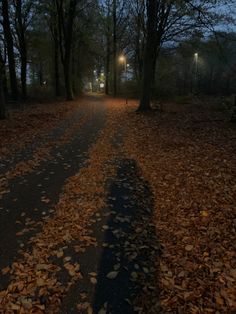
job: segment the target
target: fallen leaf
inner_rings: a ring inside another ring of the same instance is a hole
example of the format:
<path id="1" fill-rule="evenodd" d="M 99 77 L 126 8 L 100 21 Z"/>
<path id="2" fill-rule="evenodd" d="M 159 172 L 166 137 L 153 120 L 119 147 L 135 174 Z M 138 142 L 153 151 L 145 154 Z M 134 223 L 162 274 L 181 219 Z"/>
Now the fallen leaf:
<path id="1" fill-rule="evenodd" d="M 111 272 L 107 274 L 107 278 L 110 279 L 115 279 L 117 277 L 118 273 L 117 271 L 111 271 Z"/>
<path id="2" fill-rule="evenodd" d="M 186 251 L 191 251 L 193 249 L 193 245 L 186 245 L 185 248 Z"/>

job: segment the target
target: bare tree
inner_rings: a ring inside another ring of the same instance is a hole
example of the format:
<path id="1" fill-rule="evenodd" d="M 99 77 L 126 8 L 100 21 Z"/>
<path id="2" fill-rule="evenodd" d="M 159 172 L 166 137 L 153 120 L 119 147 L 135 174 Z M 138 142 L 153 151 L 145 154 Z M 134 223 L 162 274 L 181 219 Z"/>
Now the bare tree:
<path id="1" fill-rule="evenodd" d="M 72 100 L 74 97 L 73 93 L 72 74 L 72 43 L 75 17 L 76 17 L 77 0 L 70 0 L 67 4 L 62 0 L 55 0 L 56 2 L 57 13 L 58 21 L 58 29 L 59 41 L 61 57 L 62 65 L 63 65 L 65 85 L 66 95 L 67 100 Z"/>
<path id="2" fill-rule="evenodd" d="M 16 101 L 18 97 L 18 89 L 17 84 L 16 69 L 15 62 L 14 49 L 14 45 L 12 33 L 10 24 L 9 11 L 9 5 L 8 0 L 2 0 L 2 21 L 4 33 L 4 37 L 6 42 L 7 49 L 8 63 L 9 69 L 10 81 L 12 97 Z"/>
<path id="3" fill-rule="evenodd" d="M 5 66 L 1 51 L 0 52 L 0 119 L 5 119 L 6 116 L 5 101 L 4 82 L 5 74 Z"/>
<path id="4" fill-rule="evenodd" d="M 113 96 L 115 97 L 117 94 L 117 0 L 113 0 L 113 8 L 112 12 L 113 20 Z"/>
<path id="5" fill-rule="evenodd" d="M 19 51 L 21 64 L 21 80 L 22 98 L 26 100 L 27 94 L 27 37 L 26 39 L 28 26 L 29 26 L 32 19 L 32 10 L 34 2 L 31 0 L 14 0 L 15 14 L 15 28 L 17 39 L 17 46 Z"/>
<path id="6" fill-rule="evenodd" d="M 106 77 L 105 86 L 105 92 L 108 96 L 110 88 L 110 66 L 111 62 L 112 44 L 112 10 L 111 3 L 112 5 L 112 0 L 106 0 L 103 5 L 102 8 L 103 13 L 104 17 L 104 21 L 103 26 L 105 35 L 106 49 L 105 54 L 106 52 L 105 63 L 105 79 Z"/>
<path id="7" fill-rule="evenodd" d="M 142 111 L 151 109 L 150 103 L 155 75 L 156 61 L 160 50 L 164 42 L 168 41 L 172 41 L 181 36 L 184 36 L 194 29 L 202 27 L 210 27 L 215 23 L 221 21 L 222 15 L 217 14 L 218 5 L 227 2 L 225 1 L 204 0 L 200 2 L 196 0 L 169 1 L 159 0 L 145 0 L 146 8 L 145 10 L 146 14 L 146 40 L 143 67 L 142 89 L 139 110 Z"/>
<path id="8" fill-rule="evenodd" d="M 123 40 L 127 29 L 128 19 L 128 12 L 127 8 L 128 2 L 124 0 L 114 0 L 106 2 L 107 6 L 108 16 L 107 14 L 108 21 L 108 25 L 110 28 L 110 16 L 112 20 L 112 31 L 110 35 L 112 37 L 107 37 L 108 42 L 107 49 L 107 56 L 111 56 L 110 55 L 112 51 L 113 75 L 113 96 L 115 97 L 117 95 L 118 63 L 118 55 L 119 51 L 123 50 L 127 44 L 124 44 Z M 109 36 L 110 29 L 107 29 L 107 35 Z M 109 62 L 111 60 L 106 60 Z"/>
<path id="9" fill-rule="evenodd" d="M 45 3 L 43 3 L 43 11 L 45 11 L 45 8 L 48 14 L 45 15 L 50 32 L 53 43 L 54 53 L 53 60 L 54 66 L 53 64 L 54 74 L 54 78 L 53 76 L 54 82 L 54 92 L 56 97 L 60 96 L 61 95 L 61 91 L 60 86 L 61 86 L 60 79 L 60 55 L 59 34 L 59 28 L 57 14 L 57 10 L 56 1 L 54 0 L 52 1 L 45 1 Z"/>
<path id="10" fill-rule="evenodd" d="M 133 60 L 134 73 L 136 80 L 136 81 L 140 82 L 142 76 L 143 66 L 144 49 L 145 31 L 145 3 L 144 1 L 136 0 L 132 0 L 129 4 L 129 15 L 131 16 L 129 25 L 128 26 L 129 37 L 130 48 L 132 52 Z"/>

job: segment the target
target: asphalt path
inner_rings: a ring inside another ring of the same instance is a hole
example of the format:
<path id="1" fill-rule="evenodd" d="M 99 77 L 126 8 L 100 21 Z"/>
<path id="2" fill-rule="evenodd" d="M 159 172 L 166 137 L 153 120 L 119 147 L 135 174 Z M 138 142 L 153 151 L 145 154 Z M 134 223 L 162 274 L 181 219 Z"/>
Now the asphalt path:
<path id="1" fill-rule="evenodd" d="M 82 279 L 75 283 L 63 297 L 61 301 L 60 313 L 97 313 L 102 314 L 106 313 L 121 314 L 141 313 L 141 309 L 133 305 L 138 296 L 143 294 L 148 287 L 147 283 L 150 281 L 150 290 L 152 273 L 156 271 L 154 264 L 160 252 L 158 241 L 154 225 L 152 225 L 153 205 L 152 195 L 147 182 L 143 180 L 135 161 L 120 157 L 117 161 L 118 169 L 116 177 L 109 183 L 108 190 L 107 208 L 101 209 L 95 213 L 90 222 L 93 235 L 97 241 L 97 245 L 89 247 L 82 253 L 76 254 L 67 247 L 65 255 L 70 256 L 74 262 L 78 262 L 81 267 Z M 87 163 L 89 149 L 95 142 L 106 121 L 106 115 L 107 109 L 102 97 L 94 96 L 88 96 L 88 107 L 80 108 L 72 118 L 62 121 L 59 127 L 50 133 L 43 142 L 36 142 L 9 160 L 1 164 L 1 177 L 22 161 L 30 161 L 35 150 L 46 145 L 48 141 L 52 140 L 56 143 L 74 124 L 78 123 L 78 128 L 73 131 L 70 140 L 62 145 L 54 145 L 49 158 L 42 159 L 37 166 L 28 173 L 12 178 L 8 183 L 9 191 L 0 198 L 0 269 L 4 269 L 19 259 L 21 250 L 30 252 L 32 248 L 29 239 L 41 230 L 45 220 L 54 214 L 54 207 L 57 203 L 66 180 L 80 171 Z M 0 290 L 6 290 L 12 279 L 10 275 L 0 276 Z M 66 273 L 61 272 L 60 281 L 66 285 L 69 279 Z M 116 138 L 113 145 L 122 145 L 122 138 Z M 46 304 L 48 300 L 42 300 L 42 304 Z M 4 313 L 4 309 L 0 308 L 0 313 Z M 49 313 L 46 306 L 45 313 Z M 154 301 L 158 305 L 158 299 Z M 119 130 L 120 135 L 123 130 Z M 157 308 L 156 313 L 160 312 Z"/>

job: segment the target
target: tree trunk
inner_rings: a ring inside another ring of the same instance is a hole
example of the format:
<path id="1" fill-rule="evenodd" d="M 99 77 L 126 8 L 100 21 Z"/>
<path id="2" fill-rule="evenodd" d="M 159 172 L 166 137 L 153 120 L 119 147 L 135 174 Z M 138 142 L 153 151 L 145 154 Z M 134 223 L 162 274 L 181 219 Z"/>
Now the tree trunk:
<path id="1" fill-rule="evenodd" d="M 111 15 L 111 11 L 112 9 L 109 0 L 107 7 L 106 24 L 106 53 L 105 72 L 105 79 L 106 77 L 105 86 L 105 94 L 108 95 L 109 95 L 110 83 L 110 69 L 111 51 L 111 21 L 110 19 Z"/>
<path id="2" fill-rule="evenodd" d="M 69 100 L 69 101 L 74 99 L 73 89 L 72 80 L 72 66 L 71 68 L 72 59 L 71 52 L 72 54 L 71 47 L 72 49 L 71 40 L 67 40 L 65 48 L 65 59 L 63 65 L 64 71 L 65 87 L 66 95 L 66 99 Z"/>
<path id="3" fill-rule="evenodd" d="M 59 50 L 58 35 L 56 27 L 55 26 L 55 30 L 54 47 L 54 70 L 55 88 L 55 96 L 58 97 L 61 95 L 60 88 L 60 82 L 59 65 Z"/>
<path id="4" fill-rule="evenodd" d="M 27 97 L 27 81 L 26 75 L 27 77 L 27 53 L 25 49 L 23 49 L 21 55 L 21 77 L 22 93 L 22 98 L 25 100 Z"/>
<path id="5" fill-rule="evenodd" d="M 158 43 L 157 32 L 157 17 L 158 5 L 156 0 L 148 0 L 147 7 L 147 36 L 145 49 L 143 69 L 142 87 L 140 103 L 138 111 L 144 111 L 151 110 L 151 106 L 150 101 L 151 103 L 152 88 L 154 83 L 155 77 L 155 70 L 157 54 Z"/>
<path id="6" fill-rule="evenodd" d="M 6 117 L 5 101 L 5 98 L 3 84 L 2 76 L 0 73 L 0 119 L 5 119 Z"/>
<path id="7" fill-rule="evenodd" d="M 231 118 L 231 122 L 232 122 L 236 123 L 236 95 L 233 95 L 233 101 L 234 107 L 233 105 L 233 110 Z"/>
<path id="8" fill-rule="evenodd" d="M 151 100 L 153 88 L 155 77 L 156 57 L 156 51 L 153 51 L 155 47 L 150 47 L 149 51 L 146 52 L 144 58 L 143 78 L 142 85 L 142 91 L 140 103 L 138 110 L 139 111 L 144 111 L 151 110 Z"/>
<path id="9" fill-rule="evenodd" d="M 65 60 L 64 64 L 65 70 L 65 80 L 66 96 L 67 100 L 73 100 L 74 98 L 73 90 L 72 75 L 72 47 L 73 31 L 74 23 L 75 13 L 77 2 L 76 0 L 70 0 L 69 13 L 69 15 L 67 23 L 67 31 L 65 43 Z"/>
<path id="10" fill-rule="evenodd" d="M 52 6 L 50 12 L 50 21 L 49 25 L 54 46 L 52 47 L 54 48 L 53 63 L 54 67 L 53 68 L 53 77 L 54 93 L 55 97 L 57 97 L 61 96 L 61 92 L 60 87 L 61 86 L 60 81 L 60 69 L 59 64 L 60 50 L 59 39 L 60 41 L 58 22 L 58 18 L 57 14 L 59 14 L 59 8 L 55 1 L 54 0 L 51 4 Z"/>
<path id="11" fill-rule="evenodd" d="M 43 64 L 41 59 L 39 63 L 38 79 L 39 84 L 42 88 L 43 84 L 43 80 L 44 76 L 43 69 Z"/>
<path id="12" fill-rule="evenodd" d="M 109 33 L 107 36 L 107 47 L 106 56 L 106 60 L 105 75 L 106 79 L 105 92 L 107 96 L 109 93 L 109 81 L 110 59 L 110 46 Z"/>
<path id="13" fill-rule="evenodd" d="M 116 97 L 117 95 L 117 0 L 113 0 L 113 96 Z"/>
<path id="14" fill-rule="evenodd" d="M 72 78 L 72 65 L 71 67 L 72 61 L 72 44 L 71 40 L 67 40 L 65 48 L 65 59 L 63 65 L 64 73 L 65 85 L 66 99 L 69 101 L 74 99 L 73 89 Z"/>
<path id="15" fill-rule="evenodd" d="M 8 60 L 9 68 L 10 82 L 12 97 L 15 100 L 19 99 L 18 98 L 18 91 L 16 73 L 15 65 L 14 48 L 12 35 L 10 26 L 9 15 L 9 9 L 8 0 L 2 0 L 2 9 L 3 21 L 4 37 L 6 41 Z"/>
<path id="16" fill-rule="evenodd" d="M 2 58 L 0 58 L 0 119 L 5 119 L 6 117 L 5 101 L 4 88 L 4 66 Z"/>
<path id="17" fill-rule="evenodd" d="M 8 89 L 7 78 L 5 65 L 5 61 L 6 57 L 3 58 L 3 57 L 0 51 L 0 66 L 2 66 L 2 79 L 3 89 L 5 97 L 5 101 L 7 100 L 8 96 Z"/>
<path id="18" fill-rule="evenodd" d="M 69 66 L 65 66 L 64 69 L 65 86 L 66 95 L 66 99 L 69 100 L 69 101 L 74 99 L 74 97 L 72 85 L 72 78 L 71 71 Z"/>
<path id="19" fill-rule="evenodd" d="M 136 37 L 136 41 L 135 54 L 135 77 L 138 82 L 140 82 L 140 78 L 142 77 L 142 73 L 143 67 L 142 59 L 140 45 L 140 37 L 139 33 Z"/>
<path id="20" fill-rule="evenodd" d="M 22 4 L 22 0 L 16 0 L 16 31 L 18 39 L 19 44 L 19 48 L 21 63 L 21 80 L 22 98 L 25 100 L 27 96 L 27 47 L 25 35 L 26 35 L 26 28 L 24 24 L 23 23 Z"/>
<path id="21" fill-rule="evenodd" d="M 71 78 L 72 84 L 72 90 L 74 95 L 77 95 L 78 93 L 78 84 L 77 67 L 77 61 L 75 55 L 75 48 L 73 44 L 72 46 L 72 54 L 71 61 L 72 59 L 71 63 L 72 65 L 71 72 L 72 80 Z"/>
<path id="22" fill-rule="evenodd" d="M 138 83 L 140 84 L 141 78 L 142 78 L 143 64 L 143 59 L 144 55 L 143 48 L 143 41 L 142 36 L 143 32 L 143 28 L 144 20 L 143 22 L 144 16 L 144 12 L 142 12 L 142 15 L 139 11 L 137 18 L 137 27 L 135 41 L 135 76 Z"/>
<path id="23" fill-rule="evenodd" d="M 59 40 L 60 47 L 61 57 L 64 73 L 65 86 L 66 98 L 68 100 L 73 100 L 74 98 L 73 92 L 72 71 L 72 50 L 73 30 L 77 4 L 77 0 L 70 0 L 67 14 L 64 12 L 62 0 L 56 2 L 57 8 L 58 18 Z"/>

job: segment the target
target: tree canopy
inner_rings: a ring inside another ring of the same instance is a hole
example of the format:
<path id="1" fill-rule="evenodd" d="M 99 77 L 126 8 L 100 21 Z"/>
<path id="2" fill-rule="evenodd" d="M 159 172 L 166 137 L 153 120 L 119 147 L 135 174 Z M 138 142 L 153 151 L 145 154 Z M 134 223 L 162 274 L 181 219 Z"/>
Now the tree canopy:
<path id="1" fill-rule="evenodd" d="M 209 0 L 199 1 L 129 0 L 102 0 L 98 1 L 82 0 L 59 0 L 43 1 L 21 0 L 3 0 L 1 4 L 0 34 L 1 66 L 1 84 L 4 98 L 10 100 L 25 99 L 35 89 L 42 89 L 58 97 L 64 95 L 69 101 L 86 87 L 89 81 L 93 90 L 100 90 L 100 83 L 105 83 L 105 92 L 116 96 L 121 90 L 120 86 L 131 85 L 140 97 L 140 110 L 150 109 L 151 99 L 159 89 L 157 84 L 167 67 L 164 60 L 170 65 L 168 73 L 174 73 L 177 81 L 181 74 L 186 76 L 181 79 L 183 86 L 178 90 L 191 91 L 191 87 L 186 87 L 186 80 L 190 74 L 189 69 L 195 66 L 188 66 L 193 60 L 194 51 L 201 50 L 201 58 L 205 58 L 205 65 L 201 72 L 202 81 L 207 80 L 208 92 L 213 92 L 213 82 L 216 78 L 216 71 L 222 72 L 222 66 L 224 75 L 219 79 L 217 84 L 227 76 L 227 80 L 232 81 L 234 76 L 233 52 L 235 45 L 235 35 L 231 26 L 235 25 L 233 6 L 234 1 Z M 225 87 L 225 91 L 231 91 L 231 82 L 229 87 Z M 204 66 L 199 63 L 199 69 Z"/>

